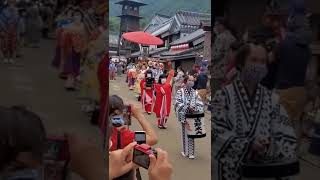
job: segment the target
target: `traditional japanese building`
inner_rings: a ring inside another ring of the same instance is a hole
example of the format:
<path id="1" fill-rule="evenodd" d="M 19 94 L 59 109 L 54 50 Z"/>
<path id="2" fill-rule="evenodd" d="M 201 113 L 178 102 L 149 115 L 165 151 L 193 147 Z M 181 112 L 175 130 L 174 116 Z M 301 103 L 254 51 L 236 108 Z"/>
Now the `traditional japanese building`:
<path id="1" fill-rule="evenodd" d="M 147 5 L 139 0 L 122 0 L 116 3 L 117 4 L 122 5 L 122 13 L 117 17 L 121 18 L 119 39 L 120 39 L 123 33 L 130 32 L 139 31 L 140 29 L 140 19 L 142 19 L 139 12 L 140 11 L 140 7 Z M 126 42 L 122 44 L 120 44 L 120 40 L 118 42 L 119 50 L 118 55 L 119 54 L 121 50 L 125 50 L 125 55 L 128 56 L 131 54 L 131 51 L 135 52 L 135 51 L 139 50 L 139 46 L 132 44 Z"/>
<path id="2" fill-rule="evenodd" d="M 192 66 L 196 63 L 200 56 L 201 54 L 203 57 L 203 53 L 205 42 L 205 33 L 206 33 L 203 29 L 199 29 L 188 35 L 176 40 L 171 43 L 170 44 L 170 50 L 160 54 L 160 59 L 163 61 L 171 61 L 175 69 L 176 68 L 180 66 L 184 69 L 192 69 Z"/>
<path id="3" fill-rule="evenodd" d="M 172 61 L 175 68 L 181 66 L 186 69 L 191 69 L 192 65 L 196 63 L 196 61 L 200 56 L 204 57 L 204 48 L 207 52 L 205 57 L 210 61 L 211 42 L 211 33 L 209 29 L 211 29 L 211 14 L 206 13 L 202 13 L 187 11 L 178 11 L 174 16 L 170 17 L 158 14 L 155 15 L 150 22 L 146 27 L 144 31 L 149 33 L 162 39 L 165 43 L 160 46 L 150 46 L 149 52 L 149 56 L 152 57 L 159 58 L 163 61 Z M 132 54 L 131 58 L 136 58 L 141 55 L 140 51 Z"/>
<path id="4" fill-rule="evenodd" d="M 155 36 L 159 37 L 160 38 L 165 42 L 164 45 L 158 47 L 164 47 L 162 46 L 169 47 L 170 43 L 176 40 L 188 35 L 193 32 L 197 30 L 201 27 L 201 20 L 211 19 L 211 14 L 205 13 L 201 13 L 188 11 L 184 11 L 180 10 L 174 16 L 170 18 L 166 17 L 160 15 L 161 18 L 159 20 L 159 15 L 156 15 L 145 29 L 145 32 L 148 32 Z M 156 47 L 151 47 L 151 49 L 156 48 L 158 48 Z"/>

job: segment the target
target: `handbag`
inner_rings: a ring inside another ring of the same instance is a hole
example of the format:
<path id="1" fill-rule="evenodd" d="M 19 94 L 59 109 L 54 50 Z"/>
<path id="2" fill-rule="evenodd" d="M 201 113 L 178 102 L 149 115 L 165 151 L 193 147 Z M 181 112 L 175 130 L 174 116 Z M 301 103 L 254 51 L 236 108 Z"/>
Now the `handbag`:
<path id="1" fill-rule="evenodd" d="M 195 113 L 193 114 L 186 114 L 186 121 L 189 125 L 190 129 L 187 129 L 187 134 L 189 138 L 201 138 L 206 137 L 205 121 L 204 117 L 204 113 Z"/>

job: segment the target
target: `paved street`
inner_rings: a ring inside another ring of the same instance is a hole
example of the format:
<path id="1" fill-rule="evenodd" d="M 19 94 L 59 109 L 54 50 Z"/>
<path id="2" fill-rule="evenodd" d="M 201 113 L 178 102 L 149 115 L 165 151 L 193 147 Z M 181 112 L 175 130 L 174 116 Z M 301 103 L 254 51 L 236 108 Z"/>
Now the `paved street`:
<path id="1" fill-rule="evenodd" d="M 173 165 L 174 171 L 172 180 L 197 180 L 195 179 L 204 180 L 210 180 L 211 174 L 211 170 L 210 137 L 210 127 L 209 114 L 206 114 L 206 123 L 207 137 L 200 139 L 196 139 L 195 143 L 196 155 L 196 160 L 189 160 L 182 157 L 180 153 L 181 151 L 180 125 L 176 119 L 174 113 L 173 108 L 168 122 L 168 129 L 164 130 L 157 129 L 157 120 L 155 115 L 149 115 L 145 114 L 146 117 L 156 130 L 159 140 L 158 144 L 156 146 L 168 151 L 170 159 Z M 125 102 L 129 102 L 136 105 L 141 108 L 141 103 L 136 100 L 134 91 L 130 91 L 125 81 L 124 75 L 121 77 L 116 79 L 116 81 L 110 81 L 110 95 L 115 94 L 123 98 Z M 132 120 L 133 124 L 131 128 L 133 130 L 142 130 L 137 121 Z M 144 178 L 142 179 L 146 179 L 146 171 L 142 170 Z"/>
<path id="2" fill-rule="evenodd" d="M 77 100 L 77 92 L 65 92 L 63 85 L 63 81 L 59 79 L 56 70 L 51 67 L 51 60 L 53 56 L 54 41 L 42 41 L 40 49 L 34 49 L 28 48 L 23 51 L 24 56 L 25 57 L 18 61 L 16 65 L 12 65 L 2 64 L 2 57 L 0 63 L 0 80 L 1 84 L 0 93 L 1 105 L 9 106 L 16 105 L 24 105 L 31 109 L 42 117 L 46 128 L 49 134 L 56 134 L 61 135 L 65 132 L 75 132 L 86 137 L 92 137 L 96 139 L 99 139 L 98 129 L 90 125 L 88 117 L 80 111 L 80 105 Z M 76 177 L 72 179 L 78 180 L 79 178 Z"/>

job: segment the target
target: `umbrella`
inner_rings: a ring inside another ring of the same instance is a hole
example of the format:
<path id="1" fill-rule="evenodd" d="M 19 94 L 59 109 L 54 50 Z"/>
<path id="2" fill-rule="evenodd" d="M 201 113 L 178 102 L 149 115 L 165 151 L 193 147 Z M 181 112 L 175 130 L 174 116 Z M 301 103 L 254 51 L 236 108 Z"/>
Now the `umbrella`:
<path id="1" fill-rule="evenodd" d="M 150 34 L 145 32 L 137 31 L 139 32 L 131 32 L 125 33 L 121 36 L 128 41 L 143 45 L 162 45 L 164 43 L 161 39 Z"/>

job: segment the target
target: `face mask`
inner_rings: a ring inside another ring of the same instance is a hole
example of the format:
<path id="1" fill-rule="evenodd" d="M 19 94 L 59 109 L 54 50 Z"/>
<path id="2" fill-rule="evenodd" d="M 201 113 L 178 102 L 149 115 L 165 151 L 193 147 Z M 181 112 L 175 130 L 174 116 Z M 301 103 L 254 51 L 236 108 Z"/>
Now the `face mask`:
<path id="1" fill-rule="evenodd" d="M 113 126 L 118 127 L 124 125 L 125 123 L 122 115 L 114 115 L 116 116 L 112 116 L 111 118 Z"/>
<path id="2" fill-rule="evenodd" d="M 147 76 L 147 78 L 151 78 L 152 77 L 151 74 L 148 73 Z"/>
<path id="3" fill-rule="evenodd" d="M 188 81 L 186 85 L 187 88 L 190 89 L 194 86 L 194 82 L 192 81 Z"/>
<path id="4" fill-rule="evenodd" d="M 250 64 L 245 66 L 242 72 L 242 75 L 245 82 L 249 82 L 255 84 L 257 84 L 261 82 L 263 78 L 267 75 L 267 69 L 266 65 L 260 64 Z"/>
<path id="5" fill-rule="evenodd" d="M 166 79 L 164 77 L 162 80 L 161 78 L 161 83 L 164 84 L 166 83 Z"/>

